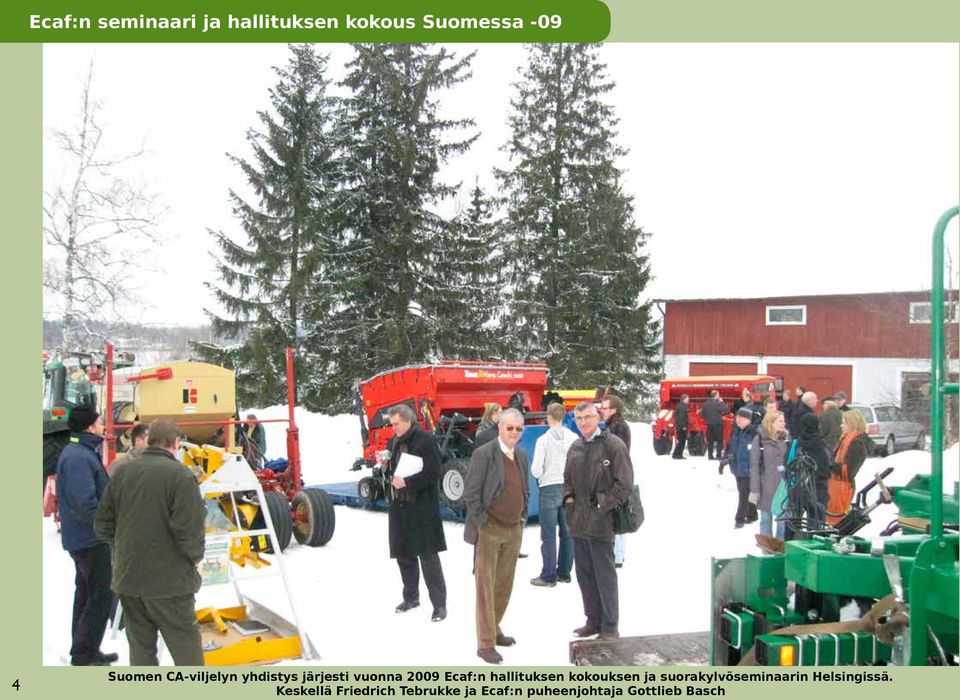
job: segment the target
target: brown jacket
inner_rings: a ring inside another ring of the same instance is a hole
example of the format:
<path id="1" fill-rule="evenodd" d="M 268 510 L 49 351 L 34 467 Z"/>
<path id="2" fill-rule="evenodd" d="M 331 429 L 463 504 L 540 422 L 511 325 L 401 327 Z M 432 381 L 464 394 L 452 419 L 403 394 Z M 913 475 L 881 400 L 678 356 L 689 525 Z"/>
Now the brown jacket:
<path id="1" fill-rule="evenodd" d="M 499 496 L 504 484 L 504 460 L 499 441 L 495 439 L 474 450 L 466 475 L 463 496 L 467 509 L 464 536 L 465 541 L 471 544 L 476 544 L 480 527 L 487 521 L 487 509 Z M 524 476 L 528 474 L 529 465 L 527 455 L 518 445 L 514 450 L 514 458 Z M 526 522 L 528 510 L 529 487 L 527 478 L 521 478 L 523 490 L 523 505 L 522 521 Z"/>
<path id="2" fill-rule="evenodd" d="M 612 509 L 628 499 L 633 486 L 633 468 L 626 445 L 620 438 L 607 432 L 599 432 L 590 443 L 579 438 L 569 450 L 564 475 L 564 490 L 565 498 L 572 496 L 575 502 L 565 505 L 568 525 L 572 536 L 610 542 L 614 541 Z"/>

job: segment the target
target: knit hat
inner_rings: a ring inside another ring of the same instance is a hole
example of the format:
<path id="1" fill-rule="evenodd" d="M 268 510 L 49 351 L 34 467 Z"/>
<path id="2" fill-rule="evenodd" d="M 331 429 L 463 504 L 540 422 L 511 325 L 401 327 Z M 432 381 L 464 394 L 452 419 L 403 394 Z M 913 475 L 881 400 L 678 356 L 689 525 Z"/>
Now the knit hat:
<path id="1" fill-rule="evenodd" d="M 99 416 L 98 412 L 91 406 L 85 405 L 80 405 L 71 409 L 68 420 L 68 426 L 71 432 L 78 433 L 82 433 L 95 423 Z"/>
<path id="2" fill-rule="evenodd" d="M 752 421 L 753 417 L 753 411 L 746 407 L 741 407 L 737 412 L 737 417 L 744 417 Z"/>

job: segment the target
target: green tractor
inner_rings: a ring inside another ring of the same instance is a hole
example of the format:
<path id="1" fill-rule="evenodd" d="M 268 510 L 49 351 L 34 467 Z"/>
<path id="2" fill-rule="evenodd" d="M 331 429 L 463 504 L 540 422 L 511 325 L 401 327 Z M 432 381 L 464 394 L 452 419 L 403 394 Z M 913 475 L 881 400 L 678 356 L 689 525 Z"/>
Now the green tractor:
<path id="1" fill-rule="evenodd" d="M 86 352 L 73 352 L 64 354 L 44 355 L 43 371 L 43 451 L 42 480 L 45 487 L 47 477 L 55 473 L 57 459 L 61 450 L 69 441 L 68 417 L 72 408 L 80 405 L 101 406 L 102 399 L 105 359 L 102 353 Z M 118 353 L 114 363 L 115 368 L 132 366 L 134 358 L 131 353 Z M 114 410 L 122 410 L 124 403 L 116 402 Z"/>
<path id="2" fill-rule="evenodd" d="M 797 538 L 785 542 L 767 540 L 768 554 L 712 561 L 710 663 L 714 665 L 806 666 L 895 665 L 958 665 L 958 594 L 960 590 L 960 566 L 958 562 L 960 493 L 955 482 L 951 495 L 943 494 L 943 448 L 945 396 L 958 393 L 958 384 L 947 383 L 943 317 L 944 313 L 943 243 L 946 224 L 960 213 L 955 207 L 942 216 L 935 229 L 931 327 L 931 474 L 916 477 L 903 487 L 889 489 L 883 482 L 892 469 L 880 474 L 857 494 L 848 516 L 832 527 L 799 524 Z M 890 503 L 898 509 L 898 519 L 873 541 L 855 535 L 869 520 L 871 510 Z M 867 502 L 869 492 L 878 486 L 878 497 L 873 504 Z"/>

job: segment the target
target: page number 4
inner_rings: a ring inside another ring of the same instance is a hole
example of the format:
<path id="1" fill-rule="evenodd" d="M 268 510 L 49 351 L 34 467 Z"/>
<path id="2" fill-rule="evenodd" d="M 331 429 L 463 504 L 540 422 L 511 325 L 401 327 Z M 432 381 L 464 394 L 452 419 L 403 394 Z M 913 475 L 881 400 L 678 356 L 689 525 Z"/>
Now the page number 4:
<path id="1" fill-rule="evenodd" d="M 12 687 L 19 691 L 20 687 L 20 683 L 19 679 L 16 679 L 12 684 L 11 688 Z"/>

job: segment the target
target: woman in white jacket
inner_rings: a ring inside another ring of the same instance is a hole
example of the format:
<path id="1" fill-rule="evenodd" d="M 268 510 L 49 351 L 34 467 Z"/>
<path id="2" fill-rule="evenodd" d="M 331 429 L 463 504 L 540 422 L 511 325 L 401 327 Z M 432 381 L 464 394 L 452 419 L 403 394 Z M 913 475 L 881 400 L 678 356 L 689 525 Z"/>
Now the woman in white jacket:
<path id="1" fill-rule="evenodd" d="M 539 489 L 539 519 L 541 534 L 541 552 L 543 563 L 540 575 L 531 580 L 531 585 L 553 587 L 557 581 L 570 582 L 573 563 L 573 542 L 567 527 L 563 507 L 563 478 L 568 450 L 578 438 L 574 432 L 563 426 L 565 411 L 563 405 L 554 403 L 547 408 L 548 430 L 537 440 L 531 465 L 531 472 L 538 481 Z"/>

